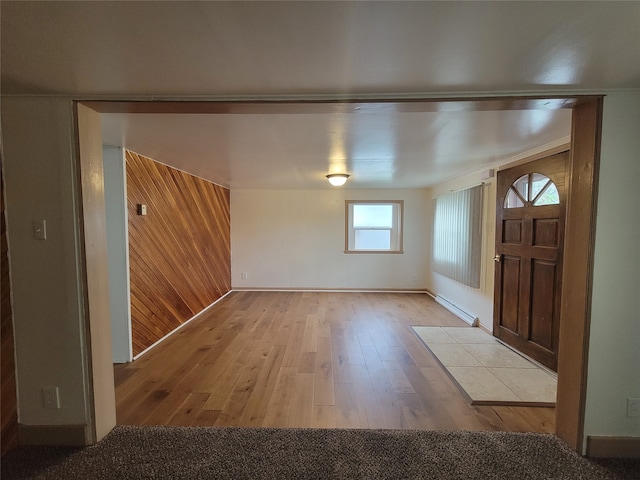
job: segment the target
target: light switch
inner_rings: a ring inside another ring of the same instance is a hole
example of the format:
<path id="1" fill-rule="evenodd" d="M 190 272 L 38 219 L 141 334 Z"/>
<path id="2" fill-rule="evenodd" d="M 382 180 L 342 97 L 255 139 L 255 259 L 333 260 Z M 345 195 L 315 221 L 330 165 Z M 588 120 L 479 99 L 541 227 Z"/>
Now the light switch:
<path id="1" fill-rule="evenodd" d="M 147 215 L 147 205 L 145 204 L 138 204 L 137 207 L 137 211 L 138 215 L 145 216 Z"/>
<path id="2" fill-rule="evenodd" d="M 34 239 L 39 240 L 46 240 L 47 238 L 46 223 L 46 219 L 33 219 L 33 233 Z"/>

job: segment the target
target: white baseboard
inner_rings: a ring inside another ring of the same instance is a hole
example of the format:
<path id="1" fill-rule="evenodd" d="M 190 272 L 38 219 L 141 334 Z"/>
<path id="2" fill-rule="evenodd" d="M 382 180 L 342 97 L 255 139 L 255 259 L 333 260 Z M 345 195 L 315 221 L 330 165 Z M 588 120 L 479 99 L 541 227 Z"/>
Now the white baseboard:
<path id="1" fill-rule="evenodd" d="M 478 317 L 466 311 L 459 306 L 442 296 L 438 294 L 435 298 L 436 302 L 438 303 L 454 314 L 473 327 L 477 326 L 479 321 Z"/>
<path id="2" fill-rule="evenodd" d="M 133 361 L 137 359 L 155 347 L 169 337 L 181 329 L 186 325 L 197 318 L 208 310 L 232 292 L 232 290 L 230 290 L 204 309 L 195 315 L 167 334 L 148 347 L 144 350 L 133 357 Z"/>
<path id="3" fill-rule="evenodd" d="M 404 289 L 382 288 L 378 289 L 372 288 L 328 288 L 306 287 L 295 288 L 291 287 L 232 287 L 232 291 L 252 291 L 275 292 L 312 292 L 345 293 L 412 293 L 427 294 L 429 291 L 422 289 Z"/>
<path id="4" fill-rule="evenodd" d="M 587 436 L 587 447 L 586 456 L 596 458 L 640 458 L 640 437 L 601 436 Z"/>

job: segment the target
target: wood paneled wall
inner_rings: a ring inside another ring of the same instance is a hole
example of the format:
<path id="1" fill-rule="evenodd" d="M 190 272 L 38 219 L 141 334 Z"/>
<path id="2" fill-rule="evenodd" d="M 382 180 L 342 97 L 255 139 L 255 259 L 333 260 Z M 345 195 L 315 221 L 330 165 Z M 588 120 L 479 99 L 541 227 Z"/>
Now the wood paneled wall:
<path id="1" fill-rule="evenodd" d="M 230 252 L 230 199 L 229 190 L 159 163 L 137 154 L 126 151 L 129 235 L 130 279 L 133 353 L 136 355 L 201 311 L 231 289 Z M 147 205 L 147 216 L 137 215 L 137 204 Z"/>
<path id="2" fill-rule="evenodd" d="M 18 439 L 17 402 L 15 368 L 11 297 L 11 290 L 9 270 L 8 248 L 5 215 L 4 185 L 1 173 L 0 174 L 1 220 L 1 307 L 0 333 L 1 393 L 0 401 L 1 405 L 1 436 L 0 440 L 1 452 L 3 454 L 17 445 Z"/>

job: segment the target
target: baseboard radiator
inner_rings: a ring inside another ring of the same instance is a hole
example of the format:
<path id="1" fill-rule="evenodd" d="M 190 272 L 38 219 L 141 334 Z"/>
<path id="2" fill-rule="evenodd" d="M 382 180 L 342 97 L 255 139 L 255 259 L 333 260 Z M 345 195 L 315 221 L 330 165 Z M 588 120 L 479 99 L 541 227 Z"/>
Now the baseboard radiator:
<path id="1" fill-rule="evenodd" d="M 454 303 L 438 294 L 435 298 L 436 302 L 437 302 L 444 307 L 460 318 L 471 326 L 476 327 L 479 321 L 477 317 L 465 311 Z"/>

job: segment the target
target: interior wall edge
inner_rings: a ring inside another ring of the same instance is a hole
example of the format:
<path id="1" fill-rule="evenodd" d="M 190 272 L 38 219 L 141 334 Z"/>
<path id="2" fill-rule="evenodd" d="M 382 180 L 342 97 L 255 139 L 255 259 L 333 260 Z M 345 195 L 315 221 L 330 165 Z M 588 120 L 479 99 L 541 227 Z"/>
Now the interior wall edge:
<path id="1" fill-rule="evenodd" d="M 11 283 L 10 258 L 7 237 L 7 228 L 5 202 L 4 171 L 4 163 L 0 161 L 1 243 L 1 302 L 0 341 L 1 345 L 0 352 L 2 369 L 0 403 L 2 405 L 1 416 L 0 455 L 5 453 L 18 446 L 18 423 L 16 371 Z M 0 148 L 0 159 L 2 158 L 1 147 Z"/>

